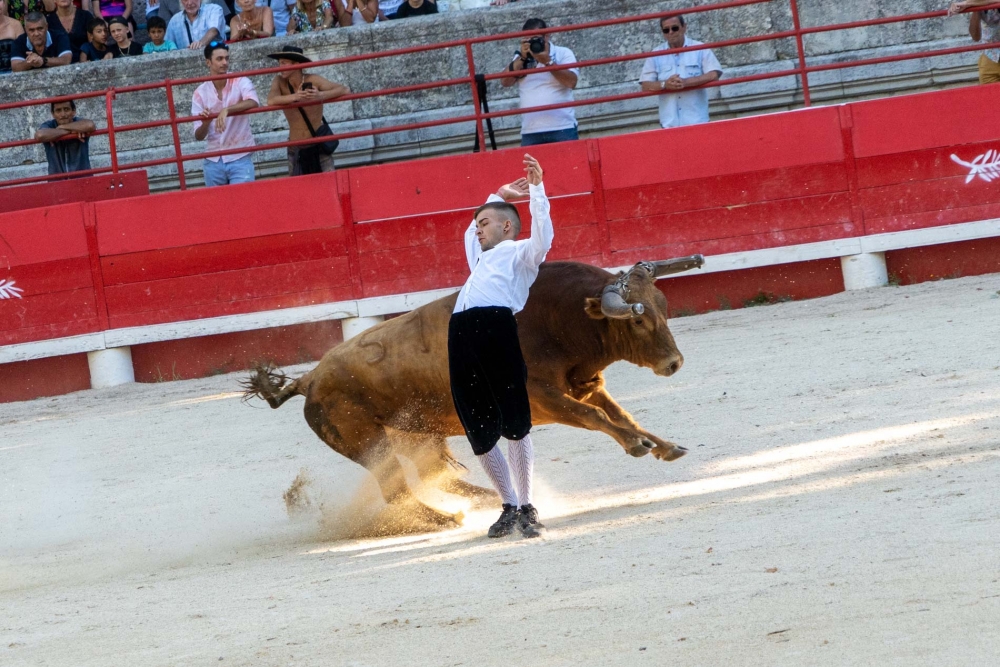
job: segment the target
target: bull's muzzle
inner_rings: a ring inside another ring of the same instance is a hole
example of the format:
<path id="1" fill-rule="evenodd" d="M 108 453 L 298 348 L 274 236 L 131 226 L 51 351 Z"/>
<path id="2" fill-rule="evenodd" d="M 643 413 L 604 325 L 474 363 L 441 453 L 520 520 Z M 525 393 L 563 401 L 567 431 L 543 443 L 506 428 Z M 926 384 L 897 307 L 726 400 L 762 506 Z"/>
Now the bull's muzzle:
<path id="1" fill-rule="evenodd" d="M 658 365 L 653 371 L 658 375 L 668 377 L 676 373 L 683 366 L 684 360 L 683 356 L 679 352 L 674 356 L 668 357 L 664 362 Z"/>

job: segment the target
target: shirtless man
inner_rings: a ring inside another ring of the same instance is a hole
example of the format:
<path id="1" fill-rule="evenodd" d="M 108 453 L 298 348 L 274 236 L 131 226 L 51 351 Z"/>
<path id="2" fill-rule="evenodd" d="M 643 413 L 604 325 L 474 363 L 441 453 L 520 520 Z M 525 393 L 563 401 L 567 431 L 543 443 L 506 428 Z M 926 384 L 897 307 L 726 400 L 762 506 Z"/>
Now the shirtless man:
<path id="1" fill-rule="evenodd" d="M 291 105 L 300 102 L 319 102 L 311 106 L 286 108 L 284 112 L 289 125 L 289 141 L 308 139 L 323 134 L 319 130 L 327 124 L 323 116 L 323 103 L 350 93 L 348 86 L 332 82 L 319 75 L 309 73 L 304 69 L 280 71 L 273 79 L 267 101 L 268 106 Z M 332 156 L 323 152 L 319 143 L 305 146 L 292 146 L 287 149 L 290 176 L 333 171 L 334 167 Z M 269 58 L 276 60 L 282 66 L 312 62 L 299 47 L 285 45 L 279 52 L 270 54 Z"/>

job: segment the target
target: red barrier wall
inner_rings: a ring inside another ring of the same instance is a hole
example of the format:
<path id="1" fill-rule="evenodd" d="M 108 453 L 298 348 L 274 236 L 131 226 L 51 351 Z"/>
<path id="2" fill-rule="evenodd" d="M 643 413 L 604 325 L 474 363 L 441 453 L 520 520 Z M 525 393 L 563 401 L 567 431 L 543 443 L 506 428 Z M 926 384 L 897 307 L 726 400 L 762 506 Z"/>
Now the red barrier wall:
<path id="1" fill-rule="evenodd" d="M 62 180 L 0 189 L 0 212 L 16 211 L 77 202 L 89 202 L 140 196 L 149 194 L 147 175 L 145 171 L 131 171 L 114 175 L 108 174 Z"/>
<path id="2" fill-rule="evenodd" d="M 360 168 L 328 174 L 0 214 L 0 280 L 15 280 L 24 298 L 0 300 L 0 345 L 87 332 L 457 286 L 468 276 L 461 239 L 473 212 L 498 185 L 521 175 L 522 148 Z M 1000 190 L 962 165 L 990 151 L 1000 176 L 1000 143 L 993 116 L 1000 100 L 1000 87 L 982 86 L 531 148 L 544 166 L 557 235 L 550 259 L 571 259 L 606 266 L 698 253 L 719 254 L 1000 217 Z M 664 285 L 675 313 L 741 305 L 762 293 L 799 298 L 842 290 L 836 259 L 806 264 L 675 279 Z M 340 334 L 302 330 L 290 337 L 242 334 L 210 341 L 138 345 L 135 362 L 142 378 L 171 367 L 168 357 L 185 360 L 185 376 L 244 365 L 266 344 L 284 349 L 288 341 L 306 336 L 324 346 Z M 890 269 L 906 280 L 998 270 L 996 242 L 962 244 L 961 254 L 943 247 L 889 253 Z M 520 204 L 525 236 L 531 232 L 527 204 Z M 229 347 L 245 348 L 234 356 Z"/>

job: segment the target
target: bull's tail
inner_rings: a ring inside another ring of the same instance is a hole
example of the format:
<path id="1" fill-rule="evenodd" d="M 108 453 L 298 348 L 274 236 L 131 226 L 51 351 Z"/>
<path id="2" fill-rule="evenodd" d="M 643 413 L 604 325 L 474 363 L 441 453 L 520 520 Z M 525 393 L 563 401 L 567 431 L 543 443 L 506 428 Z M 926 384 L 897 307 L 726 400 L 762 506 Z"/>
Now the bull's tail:
<path id="1" fill-rule="evenodd" d="M 303 377 L 292 381 L 279 370 L 269 364 L 257 364 L 248 378 L 239 383 L 244 390 L 243 400 L 247 401 L 255 396 L 264 400 L 274 409 L 278 408 L 294 395 L 304 395 L 301 391 Z"/>

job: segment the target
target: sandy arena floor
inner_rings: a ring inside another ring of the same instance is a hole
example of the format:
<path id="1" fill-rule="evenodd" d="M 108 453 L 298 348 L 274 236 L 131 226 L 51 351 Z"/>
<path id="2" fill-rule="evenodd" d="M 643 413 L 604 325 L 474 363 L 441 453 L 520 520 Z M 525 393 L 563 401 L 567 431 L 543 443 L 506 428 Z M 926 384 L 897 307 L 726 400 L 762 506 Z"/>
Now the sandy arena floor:
<path id="1" fill-rule="evenodd" d="M 1000 274 L 864 292 L 675 320 L 671 326 L 688 362 L 674 379 L 619 363 L 607 373 L 612 392 L 648 429 L 690 447 L 690 455 L 673 464 L 630 457 L 604 435 L 559 426 L 536 428 L 538 499 L 548 534 L 543 540 L 488 540 L 483 533 L 497 511 L 470 513 L 464 528 L 445 533 L 376 539 L 344 538 L 340 527 L 378 511 L 374 485 L 362 470 L 327 449 L 306 427 L 298 398 L 278 411 L 243 405 L 236 396 L 238 375 L 122 388 L 0 406 L 0 665 L 60 666 L 235 665 L 568 665 L 997 665 L 1000 652 Z M 304 470 L 304 495 L 290 515 L 282 495 Z M 454 441 L 475 482 L 487 483 L 465 446 Z"/>

